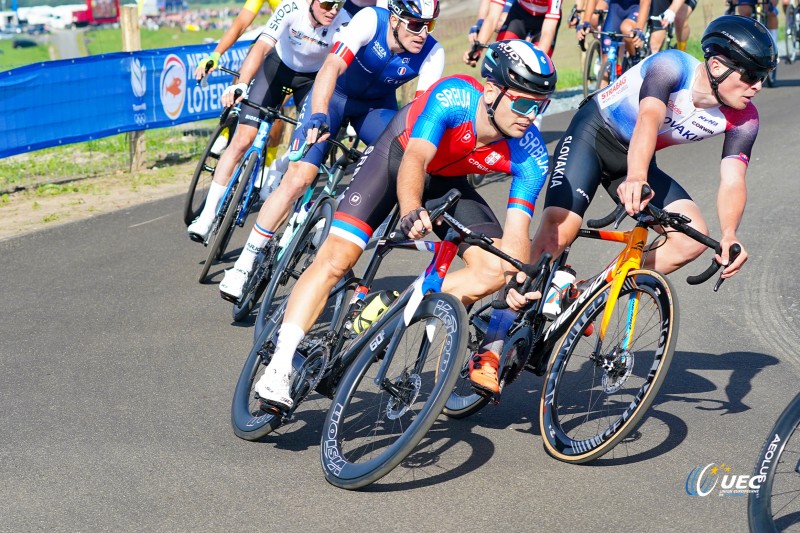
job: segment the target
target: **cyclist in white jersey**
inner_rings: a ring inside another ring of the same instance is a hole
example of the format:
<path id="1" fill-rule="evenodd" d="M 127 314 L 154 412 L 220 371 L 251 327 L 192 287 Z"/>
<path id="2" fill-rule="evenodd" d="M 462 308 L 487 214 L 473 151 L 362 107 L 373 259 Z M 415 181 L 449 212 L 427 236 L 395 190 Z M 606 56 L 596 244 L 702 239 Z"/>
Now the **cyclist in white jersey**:
<path id="1" fill-rule="evenodd" d="M 234 104 L 234 92 L 237 88 L 243 92 L 239 100 L 247 96 L 249 84 L 249 98 L 268 107 L 277 107 L 281 105 L 287 88 L 292 90 L 298 106 L 310 90 L 317 72 L 328 55 L 334 41 L 339 38 L 341 28 L 347 25 L 350 19 L 349 15 L 341 9 L 342 1 L 313 0 L 310 6 L 303 0 L 283 0 L 267 23 L 265 30 L 256 41 L 241 68 L 239 83 L 227 88 L 222 97 L 223 105 L 228 106 Z M 205 241 L 213 222 L 218 204 L 223 195 L 237 165 L 255 139 L 263 114 L 254 107 L 243 105 L 239 115 L 239 124 L 228 148 L 224 151 L 216 168 L 203 210 L 199 216 L 187 229 L 191 239 L 200 242 Z"/>
<path id="2" fill-rule="evenodd" d="M 575 116 L 556 148 L 542 222 L 534 239 L 531 258 L 536 260 L 545 251 L 555 256 L 574 240 L 582 223 L 582 218 L 599 185 L 620 198 L 629 214 L 637 214 L 649 201 L 659 208 L 688 215 L 694 228 L 706 234 L 708 230 L 704 217 L 685 189 L 656 165 L 654 157 L 656 151 L 664 147 L 695 142 L 717 135 L 724 135 L 717 209 L 721 232 L 722 253 L 715 258 L 724 268 L 722 277 L 727 278 L 736 274 L 748 258 L 745 247 L 735 260 L 729 262 L 729 248 L 735 243 L 742 245 L 736 233 L 746 205 L 746 172 L 758 128 L 758 113 L 751 101 L 777 62 L 775 45 L 766 27 L 752 19 L 736 16 L 723 16 L 710 23 L 701 40 L 705 61 L 701 62 L 678 50 L 665 51 L 649 57 L 585 103 Z M 665 243 L 647 256 L 646 266 L 667 274 L 694 260 L 705 250 L 704 246 L 678 233 L 671 233 Z M 507 301 L 514 308 L 519 308 L 526 300 L 515 291 L 509 290 Z M 642 198 L 641 189 L 646 182 L 654 192 L 647 198 Z"/>

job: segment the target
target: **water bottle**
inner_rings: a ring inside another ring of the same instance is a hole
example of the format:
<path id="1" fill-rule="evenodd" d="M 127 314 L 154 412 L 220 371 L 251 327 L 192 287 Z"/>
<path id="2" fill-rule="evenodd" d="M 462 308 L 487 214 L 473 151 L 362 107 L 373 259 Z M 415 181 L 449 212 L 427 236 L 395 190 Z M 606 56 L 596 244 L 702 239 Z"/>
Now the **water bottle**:
<path id="1" fill-rule="evenodd" d="M 399 295 L 399 292 L 386 290 L 380 292 L 369 302 L 355 319 L 353 323 L 353 330 L 358 334 L 364 331 L 376 321 L 396 299 Z"/>
<path id="2" fill-rule="evenodd" d="M 220 133 L 215 140 L 211 148 L 211 153 L 215 155 L 219 156 L 222 152 L 228 145 L 229 132 L 229 128 L 226 127 L 221 130 Z"/>
<path id="3" fill-rule="evenodd" d="M 570 265 L 566 265 L 558 269 L 554 276 L 547 294 L 543 308 L 543 314 L 549 319 L 554 319 L 562 311 L 562 299 L 567 290 L 571 287 L 576 278 L 576 274 Z"/>

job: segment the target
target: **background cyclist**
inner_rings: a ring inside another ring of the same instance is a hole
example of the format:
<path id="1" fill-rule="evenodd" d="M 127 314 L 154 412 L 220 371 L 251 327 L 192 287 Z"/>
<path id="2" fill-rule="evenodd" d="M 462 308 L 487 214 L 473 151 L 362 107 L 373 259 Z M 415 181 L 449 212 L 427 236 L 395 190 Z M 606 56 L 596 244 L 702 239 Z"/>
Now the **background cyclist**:
<path id="1" fill-rule="evenodd" d="M 399 112 L 375 144 L 368 148 L 335 215 L 331 231 L 312 264 L 299 279 L 290 296 L 272 360 L 254 389 L 262 399 L 283 409 L 293 404 L 289 395 L 292 354 L 325 305 L 325 295 L 357 261 L 373 232 L 398 202 L 402 215 L 401 228 L 410 238 L 420 238 L 432 230 L 442 237 L 446 227 L 433 227 L 423 204 L 425 199 L 440 197 L 453 187 L 463 191 L 453 215 L 474 230 L 502 240 L 499 246 L 512 256 L 525 257 L 530 247 L 529 230 L 535 202 L 547 174 L 548 156 L 544 141 L 533 123 L 534 116 L 545 108 L 556 83 L 556 72 L 547 55 L 528 42 L 516 40 L 495 42 L 488 50 L 481 72 L 488 80 L 482 85 L 468 76 L 445 77 Z M 459 251 L 467 267 L 445 277 L 443 288 L 467 304 L 503 286 L 506 267 L 499 259 L 475 247 L 463 246 Z M 505 226 L 501 226 L 483 198 L 468 184 L 467 173 L 507 172 L 513 176 L 507 207 Z"/>
<path id="2" fill-rule="evenodd" d="M 248 86 L 252 80 L 248 97 L 266 107 L 279 107 L 283 102 L 287 89 L 293 91 L 296 102 L 301 102 L 310 90 L 317 72 L 327 56 L 334 41 L 338 37 L 340 29 L 350 21 L 349 15 L 341 10 L 343 0 L 312 0 L 310 6 L 303 0 L 283 0 L 248 54 L 240 70 L 239 83 L 227 88 L 222 97 L 223 106 L 233 105 L 234 91 L 239 88 L 243 93 L 242 98 L 248 95 Z M 209 189 L 204 207 L 199 216 L 187 229 L 191 239 L 200 242 L 205 242 L 216 214 L 216 210 L 237 165 L 255 139 L 263 115 L 257 108 L 243 104 L 239 114 L 239 123 L 228 147 L 222 154 Z"/>
<path id="3" fill-rule="evenodd" d="M 397 111 L 396 88 L 419 76 L 417 92 L 424 91 L 440 78 L 444 67 L 444 50 L 429 34 L 439 13 L 438 0 L 389 0 L 390 11 L 373 6 L 360 10 L 339 37 L 317 76 L 311 95 L 305 102 L 299 117 L 301 126 L 296 129 L 292 142 L 292 150 L 300 150 L 304 141 L 315 143 L 301 161 L 291 163 L 279 186 L 264 203 L 245 247 L 233 268 L 227 271 L 220 285 L 221 297 L 234 301 L 240 298 L 258 251 L 265 246 L 275 231 L 286 219 L 294 202 L 315 178 L 326 151 L 327 143 L 316 143 L 318 128 L 324 124 L 329 126 L 330 134 L 335 136 L 343 120 L 349 118 L 360 137 L 367 143 L 374 142 Z"/>

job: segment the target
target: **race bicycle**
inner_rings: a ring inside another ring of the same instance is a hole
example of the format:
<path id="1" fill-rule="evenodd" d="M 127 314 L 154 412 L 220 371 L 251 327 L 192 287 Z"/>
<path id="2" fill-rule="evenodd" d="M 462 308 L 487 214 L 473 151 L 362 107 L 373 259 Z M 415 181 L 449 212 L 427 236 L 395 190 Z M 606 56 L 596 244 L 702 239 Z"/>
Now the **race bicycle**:
<path id="1" fill-rule="evenodd" d="M 769 432 L 756 462 L 753 478 L 759 481 L 759 487 L 748 495 L 748 515 L 750 530 L 754 533 L 767 533 L 787 530 L 800 522 L 800 429 L 800 394 L 798 394 L 785 409 Z"/>
<path id="2" fill-rule="evenodd" d="M 787 6 L 785 14 L 786 18 L 786 22 L 784 36 L 786 49 L 787 53 L 786 58 L 788 63 L 794 62 L 800 49 L 800 7 L 797 6 L 794 0 L 791 0 Z"/>
<path id="3" fill-rule="evenodd" d="M 418 423 L 427 423 L 437 416 L 453 385 L 466 345 L 466 315 L 462 304 L 450 295 L 438 293 L 425 294 L 429 287 L 435 288 L 438 272 L 447 269 L 454 258 L 457 247 L 451 243 L 427 243 L 407 240 L 391 231 L 400 219 L 396 207 L 377 230 L 369 246 L 375 246 L 363 277 L 357 278 L 350 272 L 330 291 L 324 311 L 300 344 L 293 360 L 294 372 L 292 391 L 293 407 L 287 411 L 280 411 L 261 401 L 253 389 L 254 384 L 262 375 L 274 352 L 278 330 L 289 298 L 284 298 L 278 307 L 270 311 L 269 319 L 247 357 L 235 389 L 231 410 L 232 427 L 237 436 L 246 440 L 258 440 L 294 419 L 295 410 L 315 390 L 323 396 L 332 398 L 347 368 L 366 349 L 386 349 L 387 338 L 371 334 L 391 320 L 392 327 L 405 320 L 405 326 L 394 339 L 422 334 L 430 344 L 442 350 L 443 370 L 454 370 L 447 375 L 450 381 L 444 382 L 427 374 L 415 382 L 416 399 L 423 406 L 436 402 L 424 409 L 425 415 Z M 368 329 L 359 327 L 359 316 L 369 300 L 368 295 L 383 259 L 392 250 L 396 248 L 434 252 L 434 256 L 425 274 L 408 290 Z M 436 205 L 429 210 L 434 219 L 455 203 L 461 194 L 451 191 L 443 200 L 428 203 Z M 399 408 L 393 414 L 398 419 L 414 419 L 419 410 L 408 412 Z M 394 354 L 400 347 L 395 343 L 385 354 Z M 420 362 L 436 367 L 436 363 L 424 357 Z M 424 327 L 430 321 L 431 328 Z"/>
<path id="4" fill-rule="evenodd" d="M 266 159 L 269 132 L 276 119 L 296 125 L 297 121 L 276 109 L 265 107 L 247 99 L 241 101 L 259 110 L 264 114 L 253 143 L 236 167 L 217 208 L 215 217 L 210 230 L 203 244 L 209 247 L 208 255 L 199 277 L 200 284 L 206 282 L 210 268 L 214 262 L 221 259 L 236 227 L 242 227 L 258 199 L 262 183 L 260 177 L 263 164 Z"/>
<path id="5" fill-rule="evenodd" d="M 622 243 L 626 246 L 602 273 L 578 285 L 579 294 L 563 294 L 565 308 L 552 322 L 543 315 L 544 298 L 528 309 L 520 311 L 506 335 L 498 372 L 501 393 L 490 397 L 471 389 L 467 365 L 463 366 L 458 384 L 446 404 L 444 413 L 452 418 L 463 418 L 476 412 L 490 402 L 498 403 L 504 387 L 515 380 L 524 369 L 546 377 L 541 396 L 539 414 L 541 433 L 546 451 L 555 458 L 570 463 L 584 463 L 598 458 L 608 452 L 631 432 L 655 398 L 670 365 L 678 330 L 678 309 L 669 280 L 656 271 L 642 267 L 645 256 L 655 245 L 645 246 L 650 228 L 658 227 L 682 233 L 720 253 L 720 243 L 689 226 L 690 219 L 680 214 L 667 212 L 648 204 L 643 212 L 635 216 L 636 226 L 630 231 L 607 231 L 597 229 L 622 220 L 626 216 L 622 205 L 604 219 L 587 221 L 588 229 L 580 229 L 579 237 Z M 551 265 L 545 261 L 538 276 L 524 291 L 537 290 L 546 295 L 556 271 L 567 265 L 568 247 Z M 491 303 L 471 313 L 470 355 L 481 346 L 488 324 Z M 712 260 L 711 266 L 701 274 L 687 279 L 690 284 L 699 284 L 711 278 L 721 266 Z M 739 245 L 729 251 L 732 259 L 740 253 Z M 721 277 L 713 289 L 719 289 Z"/>

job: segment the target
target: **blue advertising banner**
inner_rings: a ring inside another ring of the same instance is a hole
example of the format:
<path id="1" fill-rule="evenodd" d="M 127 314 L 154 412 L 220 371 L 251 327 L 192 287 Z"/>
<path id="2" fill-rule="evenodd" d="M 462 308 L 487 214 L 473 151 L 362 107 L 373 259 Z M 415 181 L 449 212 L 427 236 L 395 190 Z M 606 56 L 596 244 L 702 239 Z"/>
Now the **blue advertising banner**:
<path id="1" fill-rule="evenodd" d="M 48 147 L 90 140 L 123 132 L 165 127 L 218 116 L 221 110 L 219 97 L 232 80 L 230 75 L 214 71 L 205 87 L 194 80 L 194 71 L 199 62 L 213 50 L 214 43 L 201 45 L 108 54 L 33 64 L 0 73 L 0 158 Z M 247 53 L 250 42 L 239 42 L 224 54 L 222 64 L 233 70 L 239 69 Z"/>

